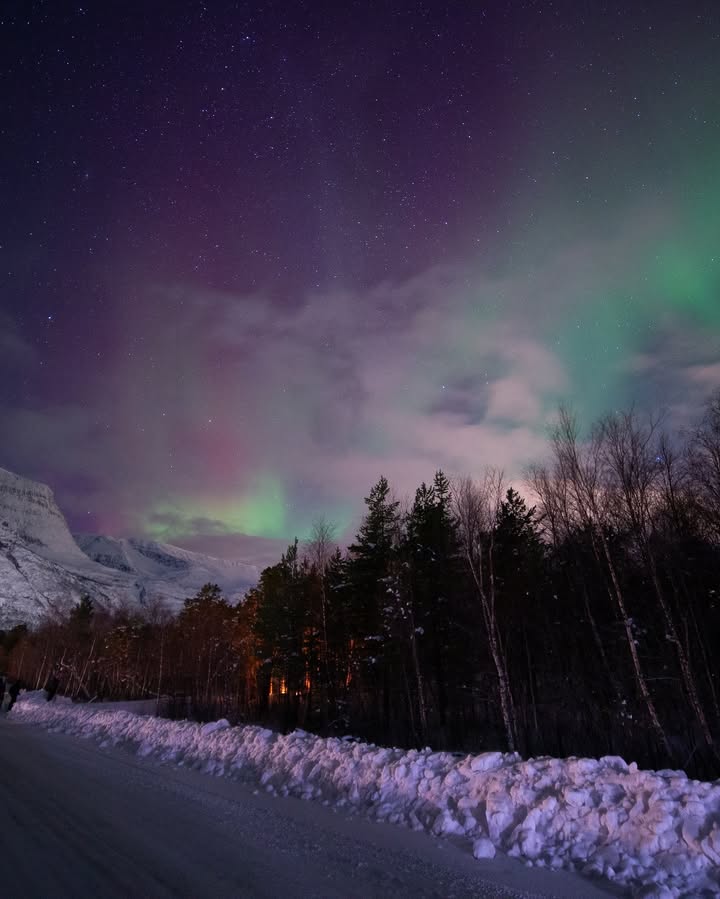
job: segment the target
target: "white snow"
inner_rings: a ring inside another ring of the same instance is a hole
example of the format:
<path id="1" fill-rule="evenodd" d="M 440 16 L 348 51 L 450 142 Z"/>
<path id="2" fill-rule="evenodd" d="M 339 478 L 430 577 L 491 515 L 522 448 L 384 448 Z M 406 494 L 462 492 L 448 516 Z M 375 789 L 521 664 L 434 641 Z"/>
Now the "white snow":
<path id="1" fill-rule="evenodd" d="M 45 702 L 43 692 L 23 695 L 11 714 L 18 719 L 54 730 L 94 739 L 104 745 L 122 745 L 141 756 L 257 784 L 269 793 L 311 799 L 437 835 L 453 835 L 465 839 L 476 858 L 492 858 L 497 850 L 539 867 L 563 868 L 609 879 L 632 889 L 633 895 L 663 899 L 720 895 L 720 783 L 695 782 L 679 771 L 643 771 L 617 757 L 521 760 L 517 754 L 495 752 L 461 757 L 453 753 L 386 748 L 335 738 L 323 739 L 299 730 L 285 736 L 257 726 L 230 727 L 225 719 L 205 725 L 185 721 L 179 722 L 64 702 Z"/>

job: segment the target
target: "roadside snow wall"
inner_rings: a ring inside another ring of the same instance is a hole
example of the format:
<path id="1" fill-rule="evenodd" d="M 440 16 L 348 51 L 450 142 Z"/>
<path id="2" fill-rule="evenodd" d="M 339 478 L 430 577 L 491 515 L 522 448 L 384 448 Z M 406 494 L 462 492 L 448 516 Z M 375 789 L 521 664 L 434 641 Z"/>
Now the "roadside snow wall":
<path id="1" fill-rule="evenodd" d="M 48 704 L 41 693 L 22 696 L 10 717 L 57 731 L 97 740 L 101 746 L 121 746 L 139 756 L 252 783 L 272 794 L 310 799 L 437 835 L 456 835 L 468 840 L 476 857 L 493 857 L 498 850 L 537 866 L 575 870 L 588 875 L 599 875 L 631 888 L 633 895 L 661 899 L 676 897 L 720 896 L 720 783 L 695 782 L 679 771 L 643 771 L 617 757 L 556 759 L 545 757 L 522 761 L 518 755 L 495 752 L 459 757 L 452 753 L 385 748 L 336 738 L 323 739 L 299 730 L 285 736 L 257 726 L 230 727 L 225 720 L 204 725 L 76 705 L 60 698 Z"/>

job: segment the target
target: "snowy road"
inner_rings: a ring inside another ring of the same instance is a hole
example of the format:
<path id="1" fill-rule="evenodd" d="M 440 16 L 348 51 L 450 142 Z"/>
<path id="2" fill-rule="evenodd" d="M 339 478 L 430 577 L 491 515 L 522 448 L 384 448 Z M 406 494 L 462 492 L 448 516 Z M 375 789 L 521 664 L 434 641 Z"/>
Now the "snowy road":
<path id="1" fill-rule="evenodd" d="M 86 896 L 291 897 L 508 897 L 538 895 L 564 897 L 606 897 L 611 895 L 570 874 L 526 869 L 513 860 L 476 861 L 452 844 L 396 827 L 348 817 L 314 803 L 257 795 L 247 785 L 138 760 L 118 749 L 100 749 L 89 742 L 4 719 L 0 720 L 0 852 L 3 895 L 17 897 L 81 897 Z"/>

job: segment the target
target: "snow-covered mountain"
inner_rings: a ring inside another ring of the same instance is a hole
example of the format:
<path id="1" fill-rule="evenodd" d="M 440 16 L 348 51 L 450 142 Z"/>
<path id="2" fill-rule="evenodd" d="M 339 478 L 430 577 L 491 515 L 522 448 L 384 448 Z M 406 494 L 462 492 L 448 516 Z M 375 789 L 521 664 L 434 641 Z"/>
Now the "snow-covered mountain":
<path id="1" fill-rule="evenodd" d="M 255 567 L 244 562 L 219 559 L 158 542 L 134 538 L 116 538 L 92 535 L 75 535 L 76 544 L 92 560 L 110 570 L 129 574 L 142 585 L 142 598 L 156 597 L 165 600 L 170 608 L 195 593 L 207 582 L 219 584 L 227 598 L 233 601 L 240 599 L 251 585 L 258 581 L 258 573 Z"/>
<path id="2" fill-rule="evenodd" d="M 171 611 L 177 610 L 186 598 L 193 595 L 207 582 L 217 583 L 230 601 L 237 601 L 258 579 L 257 569 L 251 565 L 218 559 L 152 541 L 84 535 L 74 539 L 49 487 L 0 469 L 0 628 L 23 622 L 32 624 L 49 614 L 62 614 L 77 603 L 82 594 L 87 592 L 98 606 L 106 608 L 145 606 L 160 601 Z"/>

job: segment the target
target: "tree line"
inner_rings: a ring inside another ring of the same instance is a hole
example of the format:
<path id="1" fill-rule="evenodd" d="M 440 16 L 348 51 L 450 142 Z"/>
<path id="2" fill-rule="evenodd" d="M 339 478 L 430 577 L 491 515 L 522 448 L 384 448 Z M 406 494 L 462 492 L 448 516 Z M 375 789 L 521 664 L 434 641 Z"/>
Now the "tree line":
<path id="1" fill-rule="evenodd" d="M 262 722 L 284 729 L 302 727 L 326 734 L 351 734 L 381 742 L 459 750 L 508 749 L 527 755 L 620 755 L 654 767 L 681 767 L 703 778 L 720 774 L 720 708 L 716 649 L 720 635 L 720 393 L 709 404 L 700 425 L 688 433 L 666 435 L 658 421 L 628 410 L 601 418 L 582 439 L 574 414 L 563 408 L 552 431 L 548 460 L 527 470 L 525 493 L 535 496 L 532 505 L 491 468 L 480 479 L 447 477 L 441 470 L 403 506 L 382 476 L 367 495 L 365 516 L 353 543 L 344 552 L 335 545 L 332 526 L 319 521 L 308 544 L 293 543 L 238 606 L 230 605 L 216 585 L 207 585 L 172 618 L 158 605 L 139 611 L 102 612 L 86 596 L 65 620 L 48 621 L 31 631 L 21 627 L 0 635 L 0 665 L 32 686 L 40 687 L 52 673 L 60 677 L 61 691 L 78 699 L 169 697 L 175 714 L 206 719 L 223 715 L 237 722 Z"/>

